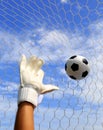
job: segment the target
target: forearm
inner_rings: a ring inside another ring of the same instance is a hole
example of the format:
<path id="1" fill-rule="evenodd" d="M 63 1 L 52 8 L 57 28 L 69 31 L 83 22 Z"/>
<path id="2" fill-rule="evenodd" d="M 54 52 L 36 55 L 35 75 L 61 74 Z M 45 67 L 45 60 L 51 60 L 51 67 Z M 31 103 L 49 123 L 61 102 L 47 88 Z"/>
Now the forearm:
<path id="1" fill-rule="evenodd" d="M 35 107 L 30 103 L 26 102 L 22 102 L 21 104 L 20 102 L 18 109 L 16 117 L 15 126 L 14 125 L 14 130 L 34 130 L 34 111 Z"/>

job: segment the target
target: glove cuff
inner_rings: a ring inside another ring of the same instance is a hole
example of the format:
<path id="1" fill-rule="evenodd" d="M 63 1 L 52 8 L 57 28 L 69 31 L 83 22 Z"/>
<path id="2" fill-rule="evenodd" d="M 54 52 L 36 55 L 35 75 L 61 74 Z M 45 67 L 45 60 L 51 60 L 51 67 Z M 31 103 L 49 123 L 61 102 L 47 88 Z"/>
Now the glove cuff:
<path id="1" fill-rule="evenodd" d="M 35 106 L 37 106 L 38 102 L 38 94 L 36 90 L 30 87 L 20 87 L 18 95 L 18 105 L 22 102 L 26 101 L 29 102 Z"/>

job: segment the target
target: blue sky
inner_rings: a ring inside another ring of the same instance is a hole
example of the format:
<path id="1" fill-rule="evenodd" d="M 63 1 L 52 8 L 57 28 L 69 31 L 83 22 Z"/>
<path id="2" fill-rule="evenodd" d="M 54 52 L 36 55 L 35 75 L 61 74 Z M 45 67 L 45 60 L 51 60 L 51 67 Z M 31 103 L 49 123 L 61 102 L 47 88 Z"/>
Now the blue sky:
<path id="1" fill-rule="evenodd" d="M 60 90 L 55 92 L 50 93 L 45 95 L 42 102 L 36 110 L 35 117 L 36 129 L 39 130 L 57 129 L 62 130 L 85 130 L 102 130 L 103 122 L 103 108 L 103 86 L 102 88 L 103 83 L 102 79 L 103 75 L 103 13 L 103 0 L 53 0 L 19 0 L 1 0 L 0 3 L 0 99 L 1 103 L 0 108 L 0 129 L 6 129 L 13 130 L 13 128 L 17 106 L 17 94 L 19 86 L 19 63 L 21 55 L 24 54 L 28 57 L 32 55 L 35 55 L 43 59 L 45 63 L 43 69 L 45 72 L 44 83 L 50 83 L 59 86 Z M 71 56 L 77 54 L 85 56 L 89 61 L 91 68 L 89 76 L 85 79 L 78 82 L 70 79 L 66 74 L 64 68 L 66 60 Z M 1 119 L 5 117 L 5 121 Z"/>

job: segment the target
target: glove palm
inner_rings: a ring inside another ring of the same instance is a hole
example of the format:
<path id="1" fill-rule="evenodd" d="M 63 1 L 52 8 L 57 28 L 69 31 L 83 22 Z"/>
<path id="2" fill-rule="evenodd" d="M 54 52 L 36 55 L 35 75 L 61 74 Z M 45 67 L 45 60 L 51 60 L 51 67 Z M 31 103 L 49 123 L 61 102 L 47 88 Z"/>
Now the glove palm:
<path id="1" fill-rule="evenodd" d="M 27 60 L 24 54 L 21 59 L 20 66 L 20 72 L 21 86 L 24 87 L 26 85 L 32 85 L 33 88 L 40 94 L 42 94 L 50 92 L 54 90 L 58 90 L 59 88 L 56 86 L 48 84 L 49 85 L 45 85 L 42 83 L 44 75 L 44 72 L 41 68 L 43 64 L 43 60 L 36 58 L 38 57 L 33 56 L 29 59 Z"/>

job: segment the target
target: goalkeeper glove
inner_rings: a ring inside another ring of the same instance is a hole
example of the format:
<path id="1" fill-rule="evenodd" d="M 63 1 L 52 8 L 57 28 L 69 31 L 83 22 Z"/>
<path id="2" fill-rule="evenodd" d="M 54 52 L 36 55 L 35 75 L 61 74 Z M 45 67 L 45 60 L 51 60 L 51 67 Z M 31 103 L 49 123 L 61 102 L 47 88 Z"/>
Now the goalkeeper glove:
<path id="1" fill-rule="evenodd" d="M 56 86 L 48 84 L 46 85 L 42 83 L 44 75 L 44 71 L 41 68 L 43 64 L 43 60 L 38 58 L 35 56 L 33 56 L 28 59 L 27 59 L 25 55 L 22 55 L 21 61 L 20 64 L 20 77 L 21 83 L 19 84 L 21 84 L 19 89 L 18 104 L 21 102 L 26 101 L 31 103 L 35 106 L 39 105 L 38 104 L 38 96 L 42 94 L 43 94 L 56 90 L 60 89 Z"/>

